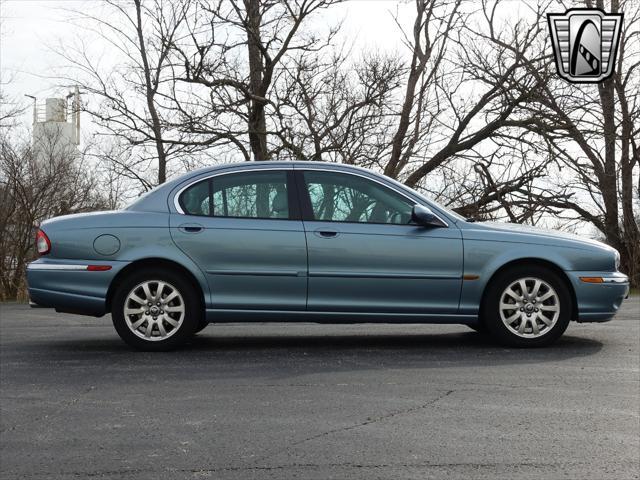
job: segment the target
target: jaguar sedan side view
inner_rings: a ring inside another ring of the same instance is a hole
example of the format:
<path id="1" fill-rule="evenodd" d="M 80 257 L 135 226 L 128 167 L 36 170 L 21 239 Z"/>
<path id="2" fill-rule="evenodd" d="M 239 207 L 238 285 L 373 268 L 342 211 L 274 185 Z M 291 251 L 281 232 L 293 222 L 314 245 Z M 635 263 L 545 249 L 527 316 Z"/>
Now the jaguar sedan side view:
<path id="1" fill-rule="evenodd" d="M 36 243 L 40 258 L 26 267 L 32 306 L 49 307 L 58 311 L 100 316 L 111 313 L 116 332 L 131 346 L 145 350 L 173 349 L 211 322 L 264 321 L 296 321 L 334 323 L 460 323 L 489 333 L 504 344 L 523 347 L 548 345 L 562 335 L 571 320 L 582 322 L 605 322 L 614 316 L 629 291 L 628 277 L 618 271 L 619 257 L 617 251 L 601 243 L 566 234 L 510 224 L 468 221 L 392 179 L 352 166 L 311 162 L 249 162 L 198 170 L 171 181 L 144 195 L 124 210 L 64 216 L 45 221 L 37 232 Z"/>

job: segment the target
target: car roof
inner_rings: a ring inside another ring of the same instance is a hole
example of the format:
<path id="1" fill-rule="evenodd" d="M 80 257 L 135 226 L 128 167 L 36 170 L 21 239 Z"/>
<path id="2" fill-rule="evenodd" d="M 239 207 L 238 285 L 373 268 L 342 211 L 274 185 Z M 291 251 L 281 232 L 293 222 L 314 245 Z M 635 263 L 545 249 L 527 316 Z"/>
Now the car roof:
<path id="1" fill-rule="evenodd" d="M 271 160 L 266 161 L 258 161 L 240 162 L 224 163 L 200 168 L 186 173 L 182 178 L 199 176 L 199 175 L 226 169 L 231 170 L 238 168 L 264 168 L 267 166 L 270 168 L 303 168 L 312 167 L 325 169 L 346 170 L 362 171 L 375 174 L 375 172 L 361 167 L 347 164 L 321 161 L 303 161 L 297 160 L 293 161 Z"/>

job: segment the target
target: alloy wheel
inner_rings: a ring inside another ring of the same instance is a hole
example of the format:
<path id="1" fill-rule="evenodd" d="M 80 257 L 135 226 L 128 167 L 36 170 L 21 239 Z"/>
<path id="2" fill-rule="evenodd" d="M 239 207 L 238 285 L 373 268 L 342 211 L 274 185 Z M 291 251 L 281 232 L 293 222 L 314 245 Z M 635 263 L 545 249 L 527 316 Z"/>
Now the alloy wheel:
<path id="1" fill-rule="evenodd" d="M 560 299 L 553 287 L 545 281 L 535 277 L 527 277 L 516 280 L 505 289 L 500 297 L 499 309 L 501 320 L 510 332 L 520 337 L 527 338 L 538 338 L 552 330 L 560 315 Z"/>
<path id="2" fill-rule="evenodd" d="M 178 290 L 168 282 L 157 280 L 151 280 L 140 283 L 129 292 L 124 303 L 124 318 L 129 329 L 137 336 L 147 341 L 160 341 L 165 340 L 173 335 L 180 329 L 185 317 L 185 304 L 182 296 Z"/>

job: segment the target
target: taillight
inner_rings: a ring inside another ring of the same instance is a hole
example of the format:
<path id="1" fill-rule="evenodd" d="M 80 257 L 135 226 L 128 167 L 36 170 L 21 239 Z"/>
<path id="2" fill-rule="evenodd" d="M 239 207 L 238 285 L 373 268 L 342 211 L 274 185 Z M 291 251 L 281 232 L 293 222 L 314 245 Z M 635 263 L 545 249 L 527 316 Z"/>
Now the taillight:
<path id="1" fill-rule="evenodd" d="M 36 248 L 37 252 L 41 255 L 45 255 L 49 253 L 51 249 L 51 244 L 49 239 L 43 231 L 39 229 L 36 234 Z"/>

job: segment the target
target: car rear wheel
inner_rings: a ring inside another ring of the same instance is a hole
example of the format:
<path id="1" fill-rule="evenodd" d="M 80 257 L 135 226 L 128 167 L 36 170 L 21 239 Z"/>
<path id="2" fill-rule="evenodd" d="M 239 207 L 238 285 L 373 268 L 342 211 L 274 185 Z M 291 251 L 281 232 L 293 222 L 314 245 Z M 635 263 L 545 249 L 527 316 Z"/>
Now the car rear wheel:
<path id="1" fill-rule="evenodd" d="M 118 334 L 126 343 L 140 350 L 153 351 L 161 351 L 173 349 L 181 344 L 195 333 L 203 318 L 203 311 L 198 297 L 192 285 L 181 274 L 168 270 L 156 269 L 146 269 L 129 276 L 121 283 L 114 296 L 112 315 L 113 324 Z"/>
<path id="2" fill-rule="evenodd" d="M 563 279 L 550 269 L 534 265 L 530 266 L 523 265 L 508 270 L 498 275 L 489 286 L 485 298 L 482 315 L 484 324 L 490 333 L 500 342 L 510 346 L 525 347 L 546 346 L 558 339 L 566 330 L 572 315 L 572 304 L 569 290 Z"/>

